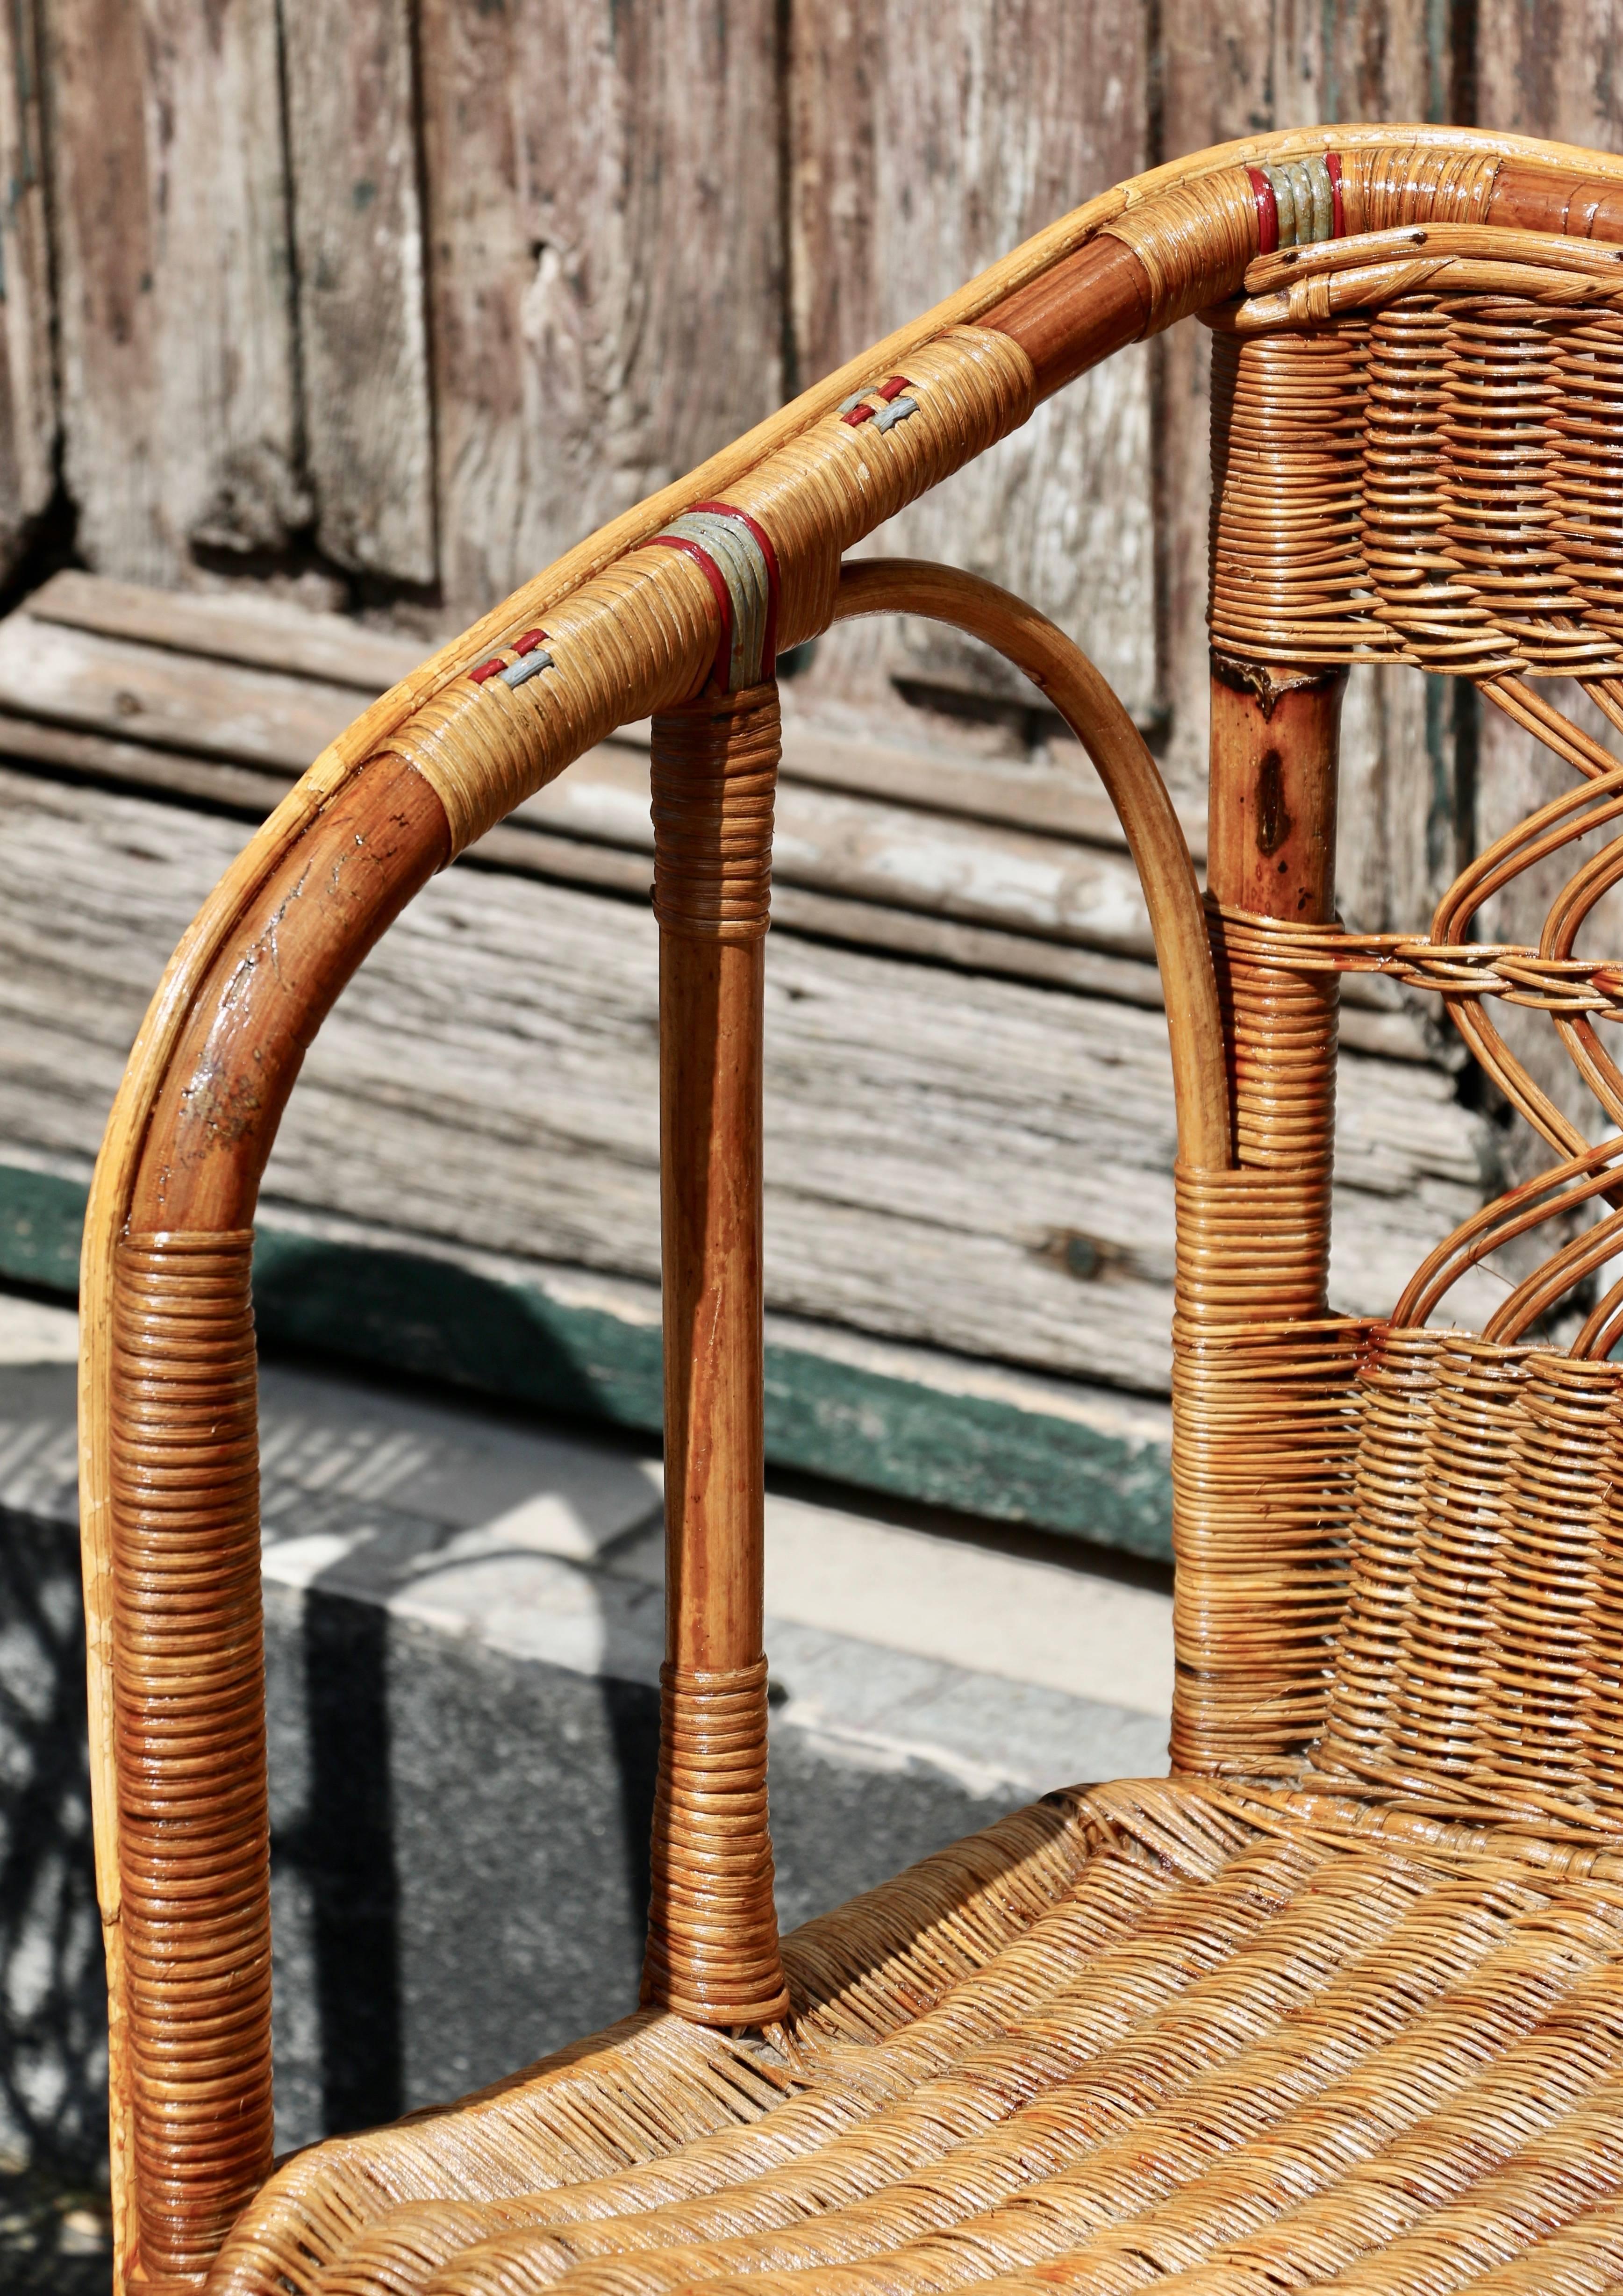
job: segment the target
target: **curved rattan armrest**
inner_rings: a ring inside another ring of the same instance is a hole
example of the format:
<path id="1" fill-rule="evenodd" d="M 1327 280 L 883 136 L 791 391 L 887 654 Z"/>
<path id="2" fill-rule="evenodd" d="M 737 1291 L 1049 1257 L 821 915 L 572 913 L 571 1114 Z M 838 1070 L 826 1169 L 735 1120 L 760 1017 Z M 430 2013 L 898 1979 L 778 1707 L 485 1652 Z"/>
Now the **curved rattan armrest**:
<path id="1" fill-rule="evenodd" d="M 660 545 L 670 520 L 719 498 L 758 535 L 775 570 L 776 645 L 786 650 L 829 625 L 844 553 L 885 519 L 1023 422 L 1042 398 L 1124 344 L 1237 292 L 1266 236 L 1273 167 L 1334 152 L 1348 229 L 1432 217 L 1623 238 L 1623 162 L 1455 129 L 1357 127 L 1248 139 L 1151 172 L 1091 201 L 676 483 L 600 530 L 374 704 L 316 765 L 234 864 L 185 936 L 144 1020 L 111 1118 L 86 1218 L 83 1277 L 82 1483 L 96 1859 L 109 1957 L 115 2217 L 119 2275 L 193 2281 L 269 2162 L 268 1927 L 249 1250 L 258 1185 L 305 1047 L 367 949 L 431 873 L 620 722 L 676 705 L 703 687 L 726 632 L 726 602 L 693 553 Z M 1125 812 L 1161 931 L 1179 952 L 1168 1004 L 1194 1131 L 1185 1159 L 1204 1159 L 1227 1126 L 1210 1058 L 1209 975 L 1152 820 Z M 1078 725 L 1108 780 L 1128 755 L 1071 663 Z"/>

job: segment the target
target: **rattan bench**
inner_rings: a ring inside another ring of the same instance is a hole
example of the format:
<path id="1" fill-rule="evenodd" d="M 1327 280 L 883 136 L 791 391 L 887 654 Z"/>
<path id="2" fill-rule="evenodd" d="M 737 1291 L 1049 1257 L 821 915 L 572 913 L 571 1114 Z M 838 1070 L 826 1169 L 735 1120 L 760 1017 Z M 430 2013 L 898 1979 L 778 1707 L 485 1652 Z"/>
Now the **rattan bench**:
<path id="1" fill-rule="evenodd" d="M 1623 839 L 1577 868 L 1533 949 L 1471 941 L 1472 919 L 1512 876 L 1623 816 L 1623 764 L 1539 690 L 1561 676 L 1623 729 L 1623 161 L 1463 131 L 1367 126 L 1271 137 L 1179 161 L 1097 199 L 682 481 L 595 535 L 369 709 L 250 841 L 180 946 L 133 1054 L 97 1171 L 85 1254 L 84 1522 L 98 1874 L 109 1952 L 116 2218 L 123 2284 L 229 2292 L 647 2296 L 701 2283 L 824 2296 L 1141 2289 L 1577 2292 L 1623 2288 L 1623 1285 L 1552 1341 L 1550 1316 L 1623 1246 L 1623 1136 L 1594 1146 L 1510 1054 L 1495 1000 L 1547 1013 L 1607 1118 L 1623 1128 L 1623 1078 L 1597 1024 L 1623 1015 L 1623 967 L 1574 954 L 1585 918 L 1623 873 Z M 430 874 L 617 724 L 652 713 L 661 1030 L 669 1640 L 643 2007 L 619 2026 L 463 2103 L 272 2164 L 266 1809 L 250 1243 L 257 1185 L 305 1046 L 359 960 Z M 1119 808 L 1147 894 L 1165 985 L 1180 1128 L 1174 1407 L 1177 1670 L 1170 1779 L 1062 1792 L 779 1942 L 772 1901 L 761 1617 L 761 1018 L 778 715 L 774 660 L 845 614 L 930 615 L 987 640 L 1040 685 L 1085 742 Z M 1086 660 L 1040 615 L 964 573 L 843 554 L 891 513 L 1024 421 L 1040 400 L 1123 345 L 1198 313 L 1215 329 L 1212 788 L 1207 898 L 1143 741 Z M 1356 968 L 1437 993 L 1486 1073 L 1553 1152 L 1549 1168 L 1439 1243 L 1384 1323 L 1335 1316 L 1325 1300 L 1338 974 Z M 1347 664 L 1362 660 L 1464 676 L 1572 768 L 1573 784 L 1463 872 L 1422 939 L 1345 933 L 1333 905 L 1337 720 Z M 1447 1288 L 1465 1267 L 1559 1215 L 1563 1242 L 1477 1333 L 1447 1324 Z"/>

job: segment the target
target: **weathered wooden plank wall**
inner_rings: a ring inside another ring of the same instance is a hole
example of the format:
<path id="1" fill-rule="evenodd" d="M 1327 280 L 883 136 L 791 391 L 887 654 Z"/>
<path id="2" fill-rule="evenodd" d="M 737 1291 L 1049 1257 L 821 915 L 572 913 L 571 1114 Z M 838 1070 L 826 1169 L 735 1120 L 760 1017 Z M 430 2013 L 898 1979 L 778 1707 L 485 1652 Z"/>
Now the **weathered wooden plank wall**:
<path id="1" fill-rule="evenodd" d="M 283 0 L 288 165 L 305 450 L 320 550 L 342 569 L 424 586 L 437 577 L 436 517 L 423 218 L 416 122 L 412 14 L 406 0 Z"/>
<path id="2" fill-rule="evenodd" d="M 184 580 L 200 554 L 283 553 L 309 521 L 312 500 L 302 451 L 276 0 L 222 0 L 201 9 L 184 0 L 70 0 L 43 9 L 42 70 L 54 240 L 64 480 L 78 511 L 79 545 L 89 562 L 154 582 Z"/>
<path id="3" fill-rule="evenodd" d="M 1246 130 L 1334 117 L 1468 118 L 1612 145 L 1623 131 L 1613 9 L 1578 0 L 1238 0 L 1222 8 L 1031 0 L 31 0 L 0 25 L 0 166 L 14 188 L 4 217 L 6 390 L 0 413 L 0 562 L 14 560 L 49 493 L 55 439 L 86 562 L 104 573 L 176 583 L 218 578 L 234 553 L 346 577 L 455 623 L 480 610 L 572 539 L 1086 193 L 1155 159 Z M 1205 341 L 1190 327 L 1070 391 L 1020 437 L 901 521 L 900 540 L 977 565 L 1033 596 L 1082 637 L 1162 743 L 1169 775 L 1193 791 L 1204 774 Z M 1344 902 L 1363 922 L 1409 920 L 1439 867 L 1436 783 L 1452 775 L 1447 716 L 1411 681 L 1368 678 L 1350 706 Z M 897 675 L 935 692 L 999 684 L 959 643 L 907 629 L 840 641 L 812 685 L 892 705 Z"/>
<path id="4" fill-rule="evenodd" d="M 884 5 L 794 8 L 790 65 L 791 310 L 796 371 L 806 380 L 828 370 L 945 294 L 1074 201 L 1075 186 L 1115 182 L 1149 164 L 1150 127 L 1145 12 L 1135 7 L 1078 8 L 1067 0 L 953 0 L 927 8 L 889 0 Z M 1066 627 L 1081 631 L 1135 713 L 1152 720 L 1160 702 L 1153 616 L 1153 527 L 1148 352 L 1135 349 L 1048 405 L 1026 429 L 899 519 L 873 546 L 966 563 L 1039 602 Z M 943 632 L 871 626 L 840 644 L 844 669 L 874 661 L 934 686 L 989 681 L 986 660 Z"/>
<path id="5" fill-rule="evenodd" d="M 785 394 L 780 49 L 776 0 L 511 0 L 501 7 L 471 7 L 463 0 L 421 0 L 420 33 L 438 427 L 440 578 L 450 620 L 464 621 L 611 515 L 758 420 Z"/>
<path id="6" fill-rule="evenodd" d="M 1168 1372 L 1175 1116 L 1160 1013 L 775 931 L 768 948 L 766 1263 L 772 1308 L 880 1339 L 927 1343 L 1094 1382 L 1164 1391 Z M 269 1201 L 442 1238 L 469 1248 L 648 1279 L 658 1276 L 657 929 L 650 911 L 573 889 L 454 869 L 434 882 L 368 960 L 313 1046 L 266 1177 Z M 18 880 L 0 911 L 0 1134 L 86 1168 L 152 981 L 192 912 L 241 842 L 239 824 L 0 772 L 0 819 Z M 1480 1181 L 1473 1128 L 1442 1076 L 1420 1063 L 1343 1054 L 1338 1105 L 1336 1296 L 1358 1310 L 1383 1312 L 1430 1243 L 1475 1207 Z"/>
<path id="7" fill-rule="evenodd" d="M 0 209 L 0 573 L 4 572 L 12 538 L 25 534 L 45 509 L 53 494 L 56 419 L 52 361 L 52 308 L 43 136 L 36 27 L 30 15 L 17 10 L 0 39 L 0 182 L 7 190 Z"/>
<path id="8" fill-rule="evenodd" d="M 1585 0 L 1240 0 L 1193 8 L 1125 0 L 17 0 L 0 30 L 0 573 L 31 579 L 37 527 L 102 574 L 187 589 L 294 590 L 417 631 L 460 625 L 587 530 L 1091 192 L 1160 158 L 1251 130 L 1343 117 L 1475 119 L 1618 148 L 1623 124 L 1613 10 Z M 1168 1125 L 1160 1019 L 1113 975 L 929 969 L 933 943 L 795 941 L 777 949 L 771 1286 L 775 1306 L 871 1334 L 1152 1388 L 1163 1379 Z M 360 1218 L 384 1185 L 425 1234 L 649 1277 L 654 1247 L 648 919 L 585 892 L 455 875 L 437 888 L 335 1017 L 275 1167 L 287 1201 Z M 1076 633 L 1154 736 L 1172 784 L 1196 811 L 1205 778 L 1209 340 L 1190 325 L 1091 376 L 874 543 L 955 559 L 1026 593 Z M 39 952 L 62 937 L 21 897 L 1 928 L 39 1013 L 0 1029 L 0 1136 L 82 1160 L 161 949 L 237 833 L 217 821 L 171 828 L 174 882 L 111 837 L 105 795 L 37 812 L 20 783 L 7 817 L 31 821 L 85 951 L 104 914 L 119 925 L 70 1090 L 59 1072 L 78 1008 Z M 1340 904 L 1364 928 L 1418 925 L 1471 833 L 1490 833 L 1550 786 L 1553 768 L 1469 692 L 1400 672 L 1359 672 L 1347 699 Z M 1393 1014 L 1408 1042 L 1362 1040 L 1343 1105 L 1341 1296 L 1379 1308 L 1422 1246 L 1467 1204 L 1498 1152 Z M 907 759 L 1028 771 L 1052 729 L 969 644 L 909 625 L 854 627 L 824 642 L 793 685 L 797 726 L 881 739 L 898 804 Z M 102 640 L 105 734 L 185 746 L 184 697 L 161 723 Z M 236 763 L 280 760 L 307 693 L 233 734 Z M 451 938 L 483 966 L 487 1037 L 436 969 Z M 388 1007 L 432 1075 L 395 1074 L 360 1022 Z M 943 891 L 934 914 L 1043 936 L 1029 886 L 1010 919 Z M 480 1121 L 479 1061 L 504 1075 L 522 1142 Z M 828 759 L 786 798 L 836 846 Z M 504 951 L 557 933 L 541 975 L 496 993 Z M 878 912 L 877 879 L 847 837 L 835 890 Z M 1529 1032 L 1541 1074 L 1567 1096 L 1566 1064 L 1546 1029 Z M 1495 921 L 1517 939 L 1537 932 L 1532 888 Z M 73 648 L 29 638 L 30 676 Z M 947 874 L 970 829 L 936 831 Z M 1107 1242 L 1085 1280 L 1068 1250 Z M 576 1085 L 529 1066 L 540 1045 Z"/>

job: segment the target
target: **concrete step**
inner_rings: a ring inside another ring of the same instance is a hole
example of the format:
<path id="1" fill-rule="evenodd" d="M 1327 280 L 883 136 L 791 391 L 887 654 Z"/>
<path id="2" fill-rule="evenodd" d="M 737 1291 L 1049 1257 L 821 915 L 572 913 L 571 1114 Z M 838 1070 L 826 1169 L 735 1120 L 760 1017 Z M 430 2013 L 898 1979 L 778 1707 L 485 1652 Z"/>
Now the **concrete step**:
<path id="1" fill-rule="evenodd" d="M 262 1465 L 275 1892 L 278 2143 L 287 2146 L 471 2087 L 622 2013 L 635 1999 L 644 1908 L 663 1629 L 660 1463 L 647 1450 L 297 1362 L 263 1366 Z M 772 1810 L 781 1919 L 788 1927 L 1055 1784 L 1164 1769 L 1171 1677 L 1170 1593 L 1163 1572 L 1098 1550 L 910 1510 L 879 1511 L 800 1483 L 772 1489 L 766 1508 L 767 1646 L 772 1664 Z M 99 2142 L 95 1932 L 91 1915 L 77 1590 L 71 1314 L 0 1295 L 0 1506 L 6 1510 L 0 1598 L 0 1808 L 9 1881 L 0 1915 L 0 2144 L 15 2154 L 79 2162 Z"/>

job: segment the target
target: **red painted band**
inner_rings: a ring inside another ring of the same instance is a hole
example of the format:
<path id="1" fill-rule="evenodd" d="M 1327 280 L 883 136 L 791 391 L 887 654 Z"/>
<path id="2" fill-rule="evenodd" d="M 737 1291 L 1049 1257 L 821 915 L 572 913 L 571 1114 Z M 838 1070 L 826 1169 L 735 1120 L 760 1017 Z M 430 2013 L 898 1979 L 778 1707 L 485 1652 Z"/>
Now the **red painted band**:
<path id="1" fill-rule="evenodd" d="M 899 373 L 891 375 L 879 389 L 876 394 L 882 400 L 890 403 L 911 387 L 908 378 Z"/>
<path id="2" fill-rule="evenodd" d="M 494 658 L 471 669 L 469 674 L 471 681 L 480 685 L 497 674 L 506 666 L 500 658 Z"/>
<path id="3" fill-rule="evenodd" d="M 745 526 L 761 552 L 767 572 L 768 599 L 762 652 L 761 677 L 772 676 L 776 658 L 776 635 L 781 574 L 775 548 L 768 534 L 751 514 L 732 504 L 718 501 L 708 501 L 693 504 L 693 510 L 734 518 Z"/>
<path id="4" fill-rule="evenodd" d="M 707 684 L 721 670 L 724 685 L 730 665 L 733 623 L 731 599 L 724 576 L 710 555 L 701 544 L 689 537 L 668 534 L 659 534 L 650 538 L 650 545 L 667 546 L 684 553 L 701 568 L 716 598 L 720 613 L 720 631 L 717 648 L 702 684 Z"/>
<path id="5" fill-rule="evenodd" d="M 535 628 L 526 631 L 514 644 L 514 650 L 518 655 L 522 656 L 533 652 L 546 640 L 547 634 L 544 629 Z"/>
<path id="6" fill-rule="evenodd" d="M 1246 170 L 1253 190 L 1258 221 L 1258 252 L 1265 255 L 1276 251 L 1278 245 L 1278 213 L 1276 199 L 1271 184 L 1262 169 L 1251 166 Z"/>
<path id="7" fill-rule="evenodd" d="M 846 424 L 851 427 L 857 427 L 873 417 L 875 411 L 873 406 L 865 401 L 843 414 L 840 419 Z"/>
<path id="8" fill-rule="evenodd" d="M 1324 156 L 1326 169 L 1331 182 L 1332 199 L 1332 234 L 1336 239 L 1346 235 L 1342 186 L 1342 174 L 1339 154 L 1333 151 L 1327 151 Z"/>

